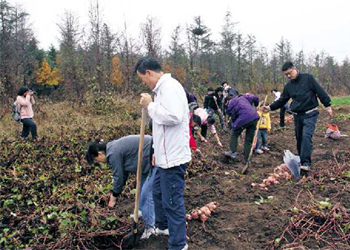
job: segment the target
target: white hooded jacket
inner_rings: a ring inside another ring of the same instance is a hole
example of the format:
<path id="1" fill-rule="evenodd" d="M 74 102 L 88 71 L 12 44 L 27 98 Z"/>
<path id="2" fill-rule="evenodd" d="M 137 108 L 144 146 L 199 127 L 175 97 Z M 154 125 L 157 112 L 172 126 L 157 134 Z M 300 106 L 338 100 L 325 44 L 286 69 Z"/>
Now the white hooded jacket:
<path id="1" fill-rule="evenodd" d="M 153 140 L 156 166 L 163 168 L 169 168 L 187 163 L 191 160 L 191 153 L 189 143 L 190 138 L 189 131 L 189 110 L 185 92 L 181 84 L 169 74 L 164 74 L 158 81 L 153 91 L 155 95 L 154 97 L 154 101 L 148 105 L 148 112 L 153 121 Z"/>

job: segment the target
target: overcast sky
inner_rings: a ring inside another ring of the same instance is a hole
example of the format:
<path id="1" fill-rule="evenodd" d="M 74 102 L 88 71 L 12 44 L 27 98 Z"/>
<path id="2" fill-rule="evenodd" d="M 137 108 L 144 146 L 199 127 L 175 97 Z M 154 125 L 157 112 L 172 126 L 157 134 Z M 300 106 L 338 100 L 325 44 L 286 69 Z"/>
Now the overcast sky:
<path id="1" fill-rule="evenodd" d="M 139 38 L 140 24 L 145 21 L 148 15 L 157 18 L 162 28 L 162 35 L 163 45 L 169 43 L 171 31 L 179 24 L 183 27 L 187 24 L 192 24 L 194 16 L 201 16 L 204 23 L 211 30 L 214 39 L 218 40 L 226 11 L 231 10 L 233 22 L 238 22 L 236 29 L 242 33 L 255 35 L 258 44 L 266 47 L 269 51 L 280 41 L 282 37 L 290 41 L 294 52 L 302 50 L 307 54 L 314 52 L 318 53 L 324 51 L 335 57 L 338 62 L 350 57 L 350 0 L 293 0 L 289 1 L 275 0 L 217 0 L 213 1 L 197 0 L 99 0 L 101 10 L 103 14 L 103 21 L 109 25 L 114 32 L 121 31 L 125 20 L 130 34 L 135 39 Z M 85 26 L 88 22 L 88 14 L 91 0 L 9 0 L 12 4 L 19 3 L 30 15 L 30 20 L 33 24 L 34 30 L 42 48 L 46 49 L 52 44 L 57 47 L 57 41 L 59 33 L 57 26 L 66 9 L 79 16 L 80 24 Z"/>

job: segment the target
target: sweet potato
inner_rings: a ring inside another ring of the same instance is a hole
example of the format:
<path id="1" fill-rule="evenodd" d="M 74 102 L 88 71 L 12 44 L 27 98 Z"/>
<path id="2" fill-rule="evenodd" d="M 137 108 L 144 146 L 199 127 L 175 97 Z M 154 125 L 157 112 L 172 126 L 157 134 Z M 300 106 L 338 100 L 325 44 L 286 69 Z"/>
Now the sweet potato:
<path id="1" fill-rule="evenodd" d="M 206 216 L 210 216 L 211 212 L 207 206 L 204 206 L 200 209 Z"/>
<path id="2" fill-rule="evenodd" d="M 199 217 L 198 211 L 196 210 L 192 210 L 191 215 L 192 219 L 197 220 Z"/>
<path id="3" fill-rule="evenodd" d="M 207 216 L 205 214 L 201 214 L 200 219 L 203 223 L 204 222 L 207 220 Z"/>

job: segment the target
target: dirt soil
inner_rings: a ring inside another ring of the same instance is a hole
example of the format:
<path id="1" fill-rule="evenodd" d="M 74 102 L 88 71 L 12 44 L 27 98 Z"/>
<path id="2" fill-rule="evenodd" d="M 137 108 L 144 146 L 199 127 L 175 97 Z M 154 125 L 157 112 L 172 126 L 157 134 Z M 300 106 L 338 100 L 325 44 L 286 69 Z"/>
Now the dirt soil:
<path id="1" fill-rule="evenodd" d="M 326 171 L 335 165 L 346 165 L 346 169 L 350 170 L 349 162 L 350 155 L 348 138 L 336 141 L 324 138 L 326 127 L 329 119 L 325 111 L 321 111 L 319 116 L 313 141 L 314 149 L 312 170 L 308 178 L 285 181 L 276 186 L 272 186 L 265 190 L 250 186 L 252 182 L 260 183 L 272 173 L 274 168 L 283 163 L 284 150 L 289 150 L 296 154 L 296 142 L 294 136 L 294 122 L 288 122 L 285 128 L 281 129 L 279 125 L 279 113 L 272 113 L 272 130 L 268 138 L 268 144 L 270 151 L 260 155 L 253 155 L 252 164 L 245 175 L 239 174 L 244 166 L 242 140 L 238 152 L 238 159 L 234 162 L 226 160 L 222 152 L 228 149 L 229 141 L 228 133 L 220 132 L 220 137 L 224 145 L 224 149 L 217 147 L 212 137 L 209 145 L 198 143 L 202 153 L 201 157 L 195 156 L 188 169 L 185 190 L 185 204 L 188 212 L 194 208 L 198 208 L 212 201 L 217 201 L 220 205 L 204 224 L 198 221 L 189 221 L 187 230 L 189 249 L 266 249 L 283 248 L 288 242 L 281 242 L 280 246 L 274 247 L 273 242 L 288 225 L 290 219 L 284 212 L 292 207 L 308 203 L 311 196 L 318 200 L 329 198 L 332 203 L 339 202 L 349 210 L 350 202 L 349 186 L 346 180 L 340 181 L 331 177 L 332 173 Z M 152 236 L 149 240 L 141 241 L 137 249 L 166 249 L 167 238 Z M 320 249 L 327 246 L 312 241 L 299 243 L 297 248 L 289 249 Z M 346 134 L 350 134 L 350 123 L 339 120 L 338 125 L 341 131 Z M 346 108 L 337 110 L 337 112 L 347 113 Z M 350 249 L 350 247 L 344 246 L 337 249 Z"/>

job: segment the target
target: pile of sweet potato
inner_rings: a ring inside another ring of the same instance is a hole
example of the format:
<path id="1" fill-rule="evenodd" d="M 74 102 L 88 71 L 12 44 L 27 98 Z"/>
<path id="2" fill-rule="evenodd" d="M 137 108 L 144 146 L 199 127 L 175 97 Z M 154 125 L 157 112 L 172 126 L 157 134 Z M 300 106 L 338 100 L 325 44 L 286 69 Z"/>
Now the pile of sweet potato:
<path id="1" fill-rule="evenodd" d="M 273 185 L 277 185 L 279 184 L 281 180 L 288 180 L 292 178 L 293 177 L 288 168 L 285 164 L 282 164 L 280 165 L 274 169 L 274 173 L 270 173 L 268 178 L 264 179 L 262 183 L 258 184 L 256 183 L 252 183 L 251 186 L 254 187 L 258 186 L 259 188 L 267 190 L 269 188 L 267 187 Z"/>
<path id="2" fill-rule="evenodd" d="M 217 208 L 218 204 L 216 201 L 214 201 L 207 204 L 199 209 L 193 209 L 190 214 L 186 214 L 186 218 L 188 221 L 193 220 L 199 220 L 203 222 L 205 222 L 211 214 Z"/>

